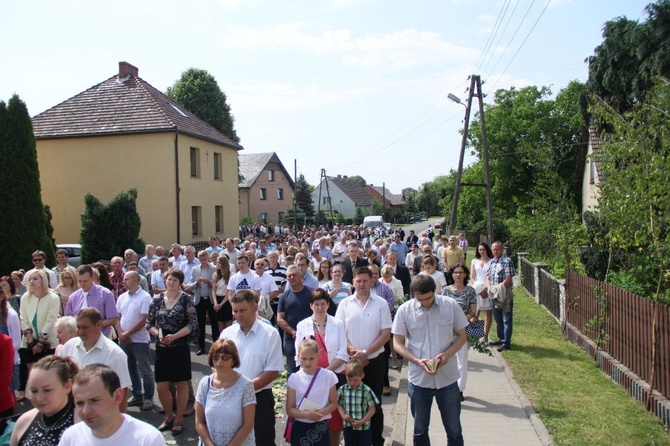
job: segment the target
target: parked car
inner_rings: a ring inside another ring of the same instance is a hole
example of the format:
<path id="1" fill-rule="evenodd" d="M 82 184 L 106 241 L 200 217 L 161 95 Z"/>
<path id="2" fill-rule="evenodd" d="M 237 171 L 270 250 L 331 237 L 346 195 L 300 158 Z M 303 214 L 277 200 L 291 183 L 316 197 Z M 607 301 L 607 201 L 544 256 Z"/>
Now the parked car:
<path id="1" fill-rule="evenodd" d="M 57 244 L 57 249 L 65 249 L 68 253 L 69 258 L 68 259 L 68 264 L 76 269 L 81 263 L 81 244 Z"/>
<path id="2" fill-rule="evenodd" d="M 444 223 L 444 220 L 440 219 L 442 220 L 439 220 L 434 224 L 434 228 L 441 228 Z"/>
<path id="3" fill-rule="evenodd" d="M 418 222 L 422 221 L 422 217 L 419 215 L 414 215 L 416 216 L 412 216 L 409 218 L 409 222 L 412 223 Z"/>

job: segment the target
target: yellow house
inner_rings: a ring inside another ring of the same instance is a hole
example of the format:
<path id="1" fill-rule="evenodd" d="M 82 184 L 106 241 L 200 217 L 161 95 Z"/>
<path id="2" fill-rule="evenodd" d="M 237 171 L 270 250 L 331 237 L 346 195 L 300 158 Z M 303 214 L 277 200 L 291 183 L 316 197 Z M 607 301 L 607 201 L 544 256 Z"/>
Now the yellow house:
<path id="1" fill-rule="evenodd" d="M 138 77 L 138 68 L 120 61 L 118 74 L 34 117 L 33 122 L 41 181 L 43 203 L 50 205 L 53 215 L 54 237 L 58 243 L 73 243 L 79 240 L 85 194 L 90 193 L 106 203 L 120 192 L 134 187 L 138 192 L 137 207 L 142 226 L 140 236 L 148 243 L 167 246 L 175 242 L 183 244 L 207 240 L 210 236 L 229 237 L 238 235 L 239 225 L 237 158 L 242 147 Z"/>
<path id="2" fill-rule="evenodd" d="M 292 206 L 292 195 L 294 182 L 275 152 L 268 153 L 240 154 L 240 172 L 244 179 L 239 185 L 240 205 L 240 218 L 249 217 L 255 222 L 281 224 L 283 220 L 284 213 Z"/>

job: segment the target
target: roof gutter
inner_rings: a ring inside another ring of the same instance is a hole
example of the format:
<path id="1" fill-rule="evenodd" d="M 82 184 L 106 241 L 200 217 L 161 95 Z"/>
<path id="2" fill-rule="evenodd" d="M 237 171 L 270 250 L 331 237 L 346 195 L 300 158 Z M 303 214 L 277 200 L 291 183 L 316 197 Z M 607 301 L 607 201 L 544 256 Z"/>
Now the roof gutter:
<path id="1" fill-rule="evenodd" d="M 180 225 L 180 193 L 179 170 L 178 143 L 178 131 L 175 131 L 174 138 L 174 146 L 175 168 L 175 191 L 176 213 L 176 243 L 180 244 L 180 232 L 181 234 Z"/>

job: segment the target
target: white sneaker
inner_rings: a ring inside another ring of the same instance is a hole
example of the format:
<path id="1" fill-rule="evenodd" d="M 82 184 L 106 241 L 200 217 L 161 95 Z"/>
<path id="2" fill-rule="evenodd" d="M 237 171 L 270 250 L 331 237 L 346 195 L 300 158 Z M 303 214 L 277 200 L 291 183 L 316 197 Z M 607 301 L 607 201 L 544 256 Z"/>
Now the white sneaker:
<path id="1" fill-rule="evenodd" d="M 145 410 L 149 410 L 153 409 L 154 405 L 154 404 L 152 400 L 144 400 L 142 404 L 142 409 Z"/>

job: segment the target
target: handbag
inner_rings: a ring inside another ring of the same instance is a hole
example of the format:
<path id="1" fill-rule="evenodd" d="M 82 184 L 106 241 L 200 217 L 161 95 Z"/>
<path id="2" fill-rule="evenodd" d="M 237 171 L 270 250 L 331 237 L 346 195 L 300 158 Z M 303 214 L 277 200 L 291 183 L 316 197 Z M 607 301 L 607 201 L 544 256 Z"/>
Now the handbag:
<path id="1" fill-rule="evenodd" d="M 473 338 L 479 339 L 484 337 L 484 330 L 485 320 L 477 320 L 476 322 L 472 322 L 468 324 L 465 329 L 466 335 Z"/>
<path id="2" fill-rule="evenodd" d="M 259 300 L 258 313 L 260 316 L 266 319 L 271 320 L 274 314 L 274 312 L 271 307 L 270 303 L 269 296 L 261 296 Z"/>
<path id="3" fill-rule="evenodd" d="M 291 443 L 291 435 L 293 426 L 295 419 L 289 416 L 286 425 L 284 433 L 284 440 L 289 443 Z M 316 371 L 311 380 L 306 392 L 303 397 L 298 407 L 302 404 L 302 402 L 309 394 L 311 390 L 313 384 L 321 369 L 319 366 Z"/>

